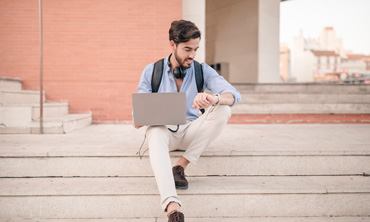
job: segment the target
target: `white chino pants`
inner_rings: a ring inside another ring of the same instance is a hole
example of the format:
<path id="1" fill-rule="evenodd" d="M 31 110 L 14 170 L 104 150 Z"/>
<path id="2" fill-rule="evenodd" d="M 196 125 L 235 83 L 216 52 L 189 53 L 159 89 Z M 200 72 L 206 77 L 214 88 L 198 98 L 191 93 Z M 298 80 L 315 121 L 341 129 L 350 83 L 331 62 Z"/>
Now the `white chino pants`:
<path id="1" fill-rule="evenodd" d="M 195 163 L 208 145 L 218 137 L 222 131 L 231 115 L 231 110 L 229 106 L 225 105 L 210 106 L 204 114 L 197 119 L 192 121 L 188 121 L 185 125 L 180 125 L 179 130 L 174 133 L 169 131 L 168 127 L 175 130 L 177 126 L 152 126 L 148 127 L 147 131 L 149 150 L 149 155 L 151 164 L 160 194 L 161 198 L 160 202 L 163 210 L 166 212 L 167 205 L 171 202 L 176 202 L 182 205 L 176 191 L 169 152 L 178 149 L 185 150 L 183 157 L 190 161 L 191 163 Z"/>

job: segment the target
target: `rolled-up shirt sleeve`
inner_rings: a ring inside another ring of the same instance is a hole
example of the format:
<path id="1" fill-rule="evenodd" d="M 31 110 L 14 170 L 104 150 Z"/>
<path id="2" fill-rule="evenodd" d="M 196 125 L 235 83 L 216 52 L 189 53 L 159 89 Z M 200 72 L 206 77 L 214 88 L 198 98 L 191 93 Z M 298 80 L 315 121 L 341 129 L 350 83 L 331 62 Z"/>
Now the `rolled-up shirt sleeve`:
<path id="1" fill-rule="evenodd" d="M 231 93 L 234 97 L 234 102 L 230 107 L 234 106 L 234 105 L 240 101 L 241 101 L 241 96 L 239 91 L 228 82 L 211 67 L 205 63 L 202 63 L 203 73 L 204 77 L 205 87 L 209 90 L 214 93 L 222 94 L 227 93 Z"/>

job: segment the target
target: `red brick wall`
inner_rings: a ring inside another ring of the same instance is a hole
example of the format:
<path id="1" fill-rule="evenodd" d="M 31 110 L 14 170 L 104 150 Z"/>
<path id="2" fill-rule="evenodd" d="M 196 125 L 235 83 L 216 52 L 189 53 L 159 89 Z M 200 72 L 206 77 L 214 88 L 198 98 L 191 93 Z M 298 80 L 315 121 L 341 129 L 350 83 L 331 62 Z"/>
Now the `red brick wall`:
<path id="1" fill-rule="evenodd" d="M 182 0 L 176 0 L 80 0 L 43 0 L 44 64 L 44 88 L 47 100 L 52 101 L 68 101 L 70 113 L 81 113 L 92 112 L 94 123 L 110 123 L 123 122 L 131 119 L 131 93 L 135 92 L 143 68 L 148 64 L 168 55 L 170 50 L 168 40 L 168 31 L 171 21 L 182 17 Z M 39 90 L 39 19 L 38 0 L 0 0 L 0 76 L 23 79 L 23 89 Z"/>

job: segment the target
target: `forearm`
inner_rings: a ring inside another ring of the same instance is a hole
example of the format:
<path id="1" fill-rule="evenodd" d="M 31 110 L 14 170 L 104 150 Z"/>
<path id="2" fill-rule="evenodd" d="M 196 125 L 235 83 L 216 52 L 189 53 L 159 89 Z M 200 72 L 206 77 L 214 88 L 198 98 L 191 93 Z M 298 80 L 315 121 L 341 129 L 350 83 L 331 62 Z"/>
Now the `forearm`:
<path id="1" fill-rule="evenodd" d="M 233 94 L 229 93 L 225 93 L 218 96 L 220 96 L 220 105 L 231 105 L 233 104 L 235 99 L 234 98 Z"/>
<path id="2" fill-rule="evenodd" d="M 194 98 L 193 103 L 193 108 L 198 109 L 206 108 L 212 105 L 218 104 L 223 105 L 232 105 L 234 102 L 234 98 L 233 94 L 229 93 L 225 93 L 217 96 L 218 95 L 212 94 L 202 93 L 198 93 L 196 97 Z"/>

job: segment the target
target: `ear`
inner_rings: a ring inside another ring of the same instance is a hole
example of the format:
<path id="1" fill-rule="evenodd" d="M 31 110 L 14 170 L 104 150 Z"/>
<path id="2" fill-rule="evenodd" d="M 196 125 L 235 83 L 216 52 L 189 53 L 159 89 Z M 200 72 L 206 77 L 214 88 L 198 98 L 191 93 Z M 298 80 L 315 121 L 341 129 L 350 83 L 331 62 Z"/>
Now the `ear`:
<path id="1" fill-rule="evenodd" d="M 170 42 L 170 46 L 173 52 L 174 51 L 176 50 L 176 45 L 174 41 L 172 39 Z"/>

